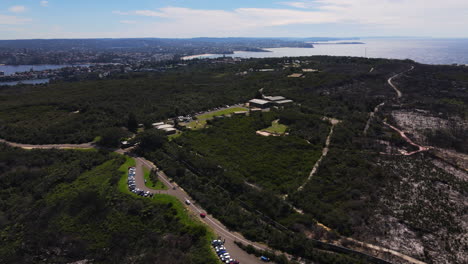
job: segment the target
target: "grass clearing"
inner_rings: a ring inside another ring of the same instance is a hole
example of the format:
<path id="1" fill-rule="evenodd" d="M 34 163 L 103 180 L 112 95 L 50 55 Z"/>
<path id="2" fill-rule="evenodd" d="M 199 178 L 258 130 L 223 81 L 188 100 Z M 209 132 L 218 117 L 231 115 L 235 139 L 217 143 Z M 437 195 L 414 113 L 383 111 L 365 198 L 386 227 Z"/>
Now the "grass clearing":
<path id="1" fill-rule="evenodd" d="M 282 135 L 285 134 L 288 128 L 288 126 L 281 124 L 280 124 L 278 120 L 276 120 L 272 122 L 272 126 L 271 126 L 267 128 L 262 130 L 263 131 L 271 133 L 278 134 Z"/>
<path id="2" fill-rule="evenodd" d="M 171 141 L 176 138 L 180 137 L 182 134 L 182 133 L 183 132 L 179 131 L 175 134 L 169 135 L 168 137 L 169 141 Z"/>
<path id="3" fill-rule="evenodd" d="M 197 120 L 191 122 L 187 124 L 187 128 L 193 129 L 195 130 L 204 128 L 206 125 L 206 121 L 212 119 L 216 116 L 220 116 L 233 114 L 234 112 L 243 111 L 248 111 L 248 109 L 243 107 L 233 107 L 229 108 L 211 112 L 197 116 Z"/>
<path id="4" fill-rule="evenodd" d="M 127 182 L 128 174 L 128 167 L 132 167 L 136 166 L 136 163 L 134 159 L 130 157 L 126 156 L 123 156 L 126 158 L 126 162 L 122 164 L 120 168 L 119 167 L 119 172 L 122 172 L 122 176 L 119 181 L 118 184 L 118 189 L 123 193 L 129 194 L 133 194 L 128 188 Z"/>
<path id="5" fill-rule="evenodd" d="M 166 190 L 168 189 L 159 179 L 155 184 L 152 180 L 150 176 L 151 172 L 150 170 L 144 167 L 143 169 L 144 173 L 145 185 L 150 188 L 156 190 Z"/>

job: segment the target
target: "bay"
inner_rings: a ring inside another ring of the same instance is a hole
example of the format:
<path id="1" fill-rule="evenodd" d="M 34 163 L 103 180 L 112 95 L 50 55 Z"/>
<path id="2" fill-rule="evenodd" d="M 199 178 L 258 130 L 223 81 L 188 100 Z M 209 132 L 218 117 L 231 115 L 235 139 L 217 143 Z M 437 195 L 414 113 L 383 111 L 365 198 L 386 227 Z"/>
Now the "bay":
<path id="1" fill-rule="evenodd" d="M 232 54 L 208 54 L 188 56 L 184 59 L 205 58 L 233 57 L 246 58 L 290 57 L 322 55 L 339 56 L 367 57 L 372 58 L 403 59 L 410 59 L 420 63 L 429 64 L 468 64 L 468 39 L 416 39 L 394 38 L 383 38 L 381 39 L 359 39 L 365 44 L 339 44 L 335 43 L 319 44 L 314 44 L 314 48 L 279 48 L 265 49 L 270 52 L 253 52 L 237 51 Z"/>

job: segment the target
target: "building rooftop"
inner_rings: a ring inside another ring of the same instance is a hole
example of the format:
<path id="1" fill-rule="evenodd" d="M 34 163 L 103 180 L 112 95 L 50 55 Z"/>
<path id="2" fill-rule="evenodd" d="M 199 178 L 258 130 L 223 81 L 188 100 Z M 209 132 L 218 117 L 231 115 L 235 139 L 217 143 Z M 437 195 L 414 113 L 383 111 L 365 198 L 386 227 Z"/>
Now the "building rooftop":
<path id="1" fill-rule="evenodd" d="M 293 100 L 288 100 L 290 99 L 286 100 L 282 100 L 274 102 L 277 104 L 284 104 L 293 103 Z"/>
<path id="2" fill-rule="evenodd" d="M 162 125 L 156 126 L 156 128 L 160 130 L 164 130 L 168 128 L 173 128 L 173 125 L 168 124 L 164 124 Z"/>
<path id="3" fill-rule="evenodd" d="M 153 123 L 152 126 L 154 127 L 164 125 L 164 122 L 156 122 L 158 123 Z"/>
<path id="4" fill-rule="evenodd" d="M 260 99 L 253 99 L 248 102 L 261 105 L 268 104 L 271 102 L 266 100 Z"/>
<path id="5" fill-rule="evenodd" d="M 282 96 L 264 96 L 264 99 L 271 101 L 276 101 L 285 100 L 286 98 Z"/>

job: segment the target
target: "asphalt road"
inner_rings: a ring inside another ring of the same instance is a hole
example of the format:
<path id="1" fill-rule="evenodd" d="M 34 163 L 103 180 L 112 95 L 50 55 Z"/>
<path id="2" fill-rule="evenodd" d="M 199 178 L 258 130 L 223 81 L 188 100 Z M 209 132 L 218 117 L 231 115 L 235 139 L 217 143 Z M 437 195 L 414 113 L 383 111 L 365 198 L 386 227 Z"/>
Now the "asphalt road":
<path id="1" fill-rule="evenodd" d="M 94 144 L 90 142 L 91 143 L 75 144 L 54 144 L 40 145 L 24 144 L 11 142 L 1 139 L 0 138 L 0 143 L 4 143 L 14 147 L 18 147 L 24 149 L 76 149 L 90 149 L 95 148 Z"/>
<path id="2" fill-rule="evenodd" d="M 158 178 L 170 189 L 166 190 L 154 190 L 147 187 L 144 182 L 144 176 L 143 167 L 150 169 L 155 169 L 156 167 L 152 162 L 140 157 L 136 157 L 136 175 L 135 180 L 137 188 L 156 194 L 167 194 L 176 197 L 187 208 L 188 212 L 198 218 L 212 229 L 221 239 L 225 240 L 225 246 L 232 258 L 237 260 L 243 264 L 247 264 L 264 263 L 254 256 L 248 254 L 234 243 L 236 241 L 243 243 L 245 245 L 251 245 L 260 250 L 268 250 L 267 246 L 252 242 L 243 237 L 241 234 L 231 231 L 221 223 L 210 215 L 197 204 L 182 188 L 171 182 L 165 173 L 161 171 L 158 172 Z M 208 215 L 204 218 L 200 217 L 200 213 L 205 213 Z M 188 206 L 184 201 L 188 200 L 192 203 Z"/>

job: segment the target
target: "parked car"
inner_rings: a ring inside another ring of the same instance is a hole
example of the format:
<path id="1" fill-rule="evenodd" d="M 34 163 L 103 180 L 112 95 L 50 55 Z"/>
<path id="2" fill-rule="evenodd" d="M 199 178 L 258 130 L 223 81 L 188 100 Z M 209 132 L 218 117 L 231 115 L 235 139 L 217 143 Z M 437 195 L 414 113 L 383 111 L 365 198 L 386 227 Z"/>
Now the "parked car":
<path id="1" fill-rule="evenodd" d="M 204 213 L 200 213 L 200 217 L 203 218 L 207 217 L 206 216 L 206 214 Z"/>
<path id="2" fill-rule="evenodd" d="M 265 256 L 261 256 L 260 259 L 261 261 L 266 262 L 270 262 L 270 259 L 269 258 Z"/>
<path id="3" fill-rule="evenodd" d="M 186 202 L 185 203 L 188 205 L 192 204 L 191 203 L 188 199 L 184 201 Z"/>

